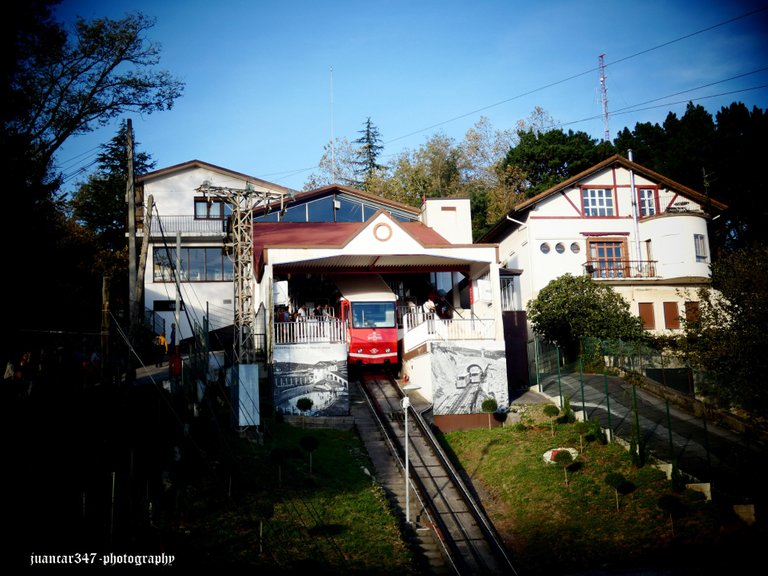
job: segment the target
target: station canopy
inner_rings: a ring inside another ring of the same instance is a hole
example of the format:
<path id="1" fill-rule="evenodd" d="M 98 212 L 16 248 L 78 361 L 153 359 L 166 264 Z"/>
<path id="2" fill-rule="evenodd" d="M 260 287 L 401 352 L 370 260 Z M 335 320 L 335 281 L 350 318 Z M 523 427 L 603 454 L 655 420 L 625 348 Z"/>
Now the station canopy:
<path id="1" fill-rule="evenodd" d="M 455 271 L 471 274 L 488 266 L 495 259 L 496 245 L 453 245 L 432 229 L 419 222 L 397 222 L 382 212 L 364 223 L 305 223 L 260 222 L 253 225 L 253 255 L 257 278 L 261 281 L 265 264 L 270 263 L 277 274 L 292 273 L 331 274 L 338 273 L 406 273 Z"/>

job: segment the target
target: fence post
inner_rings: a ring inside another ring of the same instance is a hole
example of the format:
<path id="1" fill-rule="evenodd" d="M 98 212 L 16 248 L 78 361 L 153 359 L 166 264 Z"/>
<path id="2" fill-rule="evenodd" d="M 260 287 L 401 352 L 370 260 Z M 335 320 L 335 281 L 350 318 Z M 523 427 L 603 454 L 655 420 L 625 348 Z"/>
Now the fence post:
<path id="1" fill-rule="evenodd" d="M 670 452 L 670 460 L 674 463 L 676 459 L 674 452 L 672 433 L 671 421 L 669 405 L 669 401 L 667 398 L 665 401 L 666 409 L 667 423 L 669 440 Z"/>
<path id="2" fill-rule="evenodd" d="M 585 399 L 584 391 L 583 372 L 583 359 L 581 355 L 579 357 L 580 385 L 581 389 L 582 411 L 584 416 L 584 420 L 587 420 L 586 414 Z"/>
<path id="3" fill-rule="evenodd" d="M 610 399 L 608 387 L 608 381 L 607 374 L 604 374 L 604 386 L 606 398 L 606 402 L 608 418 L 608 430 L 609 428 L 611 439 L 612 437 L 612 420 L 610 406 Z"/>
<path id="4" fill-rule="evenodd" d="M 559 394 L 559 406 L 562 410 L 563 406 L 563 397 L 561 379 L 561 375 L 560 364 L 561 360 L 560 355 L 560 347 L 556 347 L 557 357 L 557 372 L 558 376 L 557 378 L 558 382 Z"/>
<path id="5" fill-rule="evenodd" d="M 536 382 L 538 390 L 541 394 L 542 391 L 539 370 L 539 354 L 538 339 L 534 333 L 534 348 L 535 370 Z"/>

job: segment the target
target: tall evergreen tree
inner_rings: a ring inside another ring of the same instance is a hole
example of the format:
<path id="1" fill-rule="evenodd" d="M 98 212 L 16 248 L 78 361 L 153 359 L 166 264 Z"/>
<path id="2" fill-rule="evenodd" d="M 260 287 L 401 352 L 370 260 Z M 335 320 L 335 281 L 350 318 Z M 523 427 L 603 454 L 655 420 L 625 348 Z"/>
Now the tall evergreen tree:
<path id="1" fill-rule="evenodd" d="M 361 136 L 353 142 L 357 145 L 354 163 L 354 172 L 357 178 L 356 186 L 367 191 L 369 181 L 378 173 L 384 170 L 384 166 L 378 163 L 378 159 L 383 149 L 380 134 L 378 129 L 368 116 L 363 129 L 359 132 Z"/>

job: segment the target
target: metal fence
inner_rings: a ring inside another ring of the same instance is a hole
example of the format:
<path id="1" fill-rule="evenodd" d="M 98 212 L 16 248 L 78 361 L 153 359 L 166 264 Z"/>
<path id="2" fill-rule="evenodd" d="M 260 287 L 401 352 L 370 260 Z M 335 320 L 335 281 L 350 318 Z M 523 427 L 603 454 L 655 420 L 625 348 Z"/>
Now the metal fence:
<path id="1" fill-rule="evenodd" d="M 560 406 L 562 415 L 569 408 L 578 419 L 597 421 L 609 439 L 620 441 L 629 446 L 640 465 L 652 459 L 673 466 L 687 481 L 711 483 L 712 491 L 736 501 L 754 501 L 763 496 L 757 473 L 758 464 L 766 455 L 766 447 L 746 428 L 740 429 L 730 420 L 726 426 L 722 415 L 695 398 L 696 381 L 707 376 L 693 370 L 673 354 L 664 354 L 638 344 L 615 341 L 592 340 L 583 342 L 583 354 L 574 362 L 565 362 L 559 348 L 533 340 L 529 344 L 531 386 Z"/>

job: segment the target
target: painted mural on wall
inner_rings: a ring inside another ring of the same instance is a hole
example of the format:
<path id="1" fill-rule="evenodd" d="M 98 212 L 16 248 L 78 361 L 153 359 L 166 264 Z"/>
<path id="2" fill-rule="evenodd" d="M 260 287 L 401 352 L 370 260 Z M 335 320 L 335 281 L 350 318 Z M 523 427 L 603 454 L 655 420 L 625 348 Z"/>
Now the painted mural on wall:
<path id="1" fill-rule="evenodd" d="M 307 345 L 274 346 L 274 361 L 272 373 L 273 397 L 276 412 L 288 415 L 323 416 L 349 416 L 349 390 L 347 366 L 347 352 L 345 344 L 319 343 Z M 310 398 L 313 403 L 311 410 L 303 414 L 296 406 L 297 401 L 304 397 Z"/>
<path id="2" fill-rule="evenodd" d="M 467 414 L 482 413 L 482 403 L 489 398 L 494 398 L 501 409 L 508 405 L 508 389 L 505 354 L 502 342 L 497 347 L 487 342 L 480 343 L 462 342 L 460 343 L 432 343 L 432 354 L 433 414 L 438 415 Z"/>

